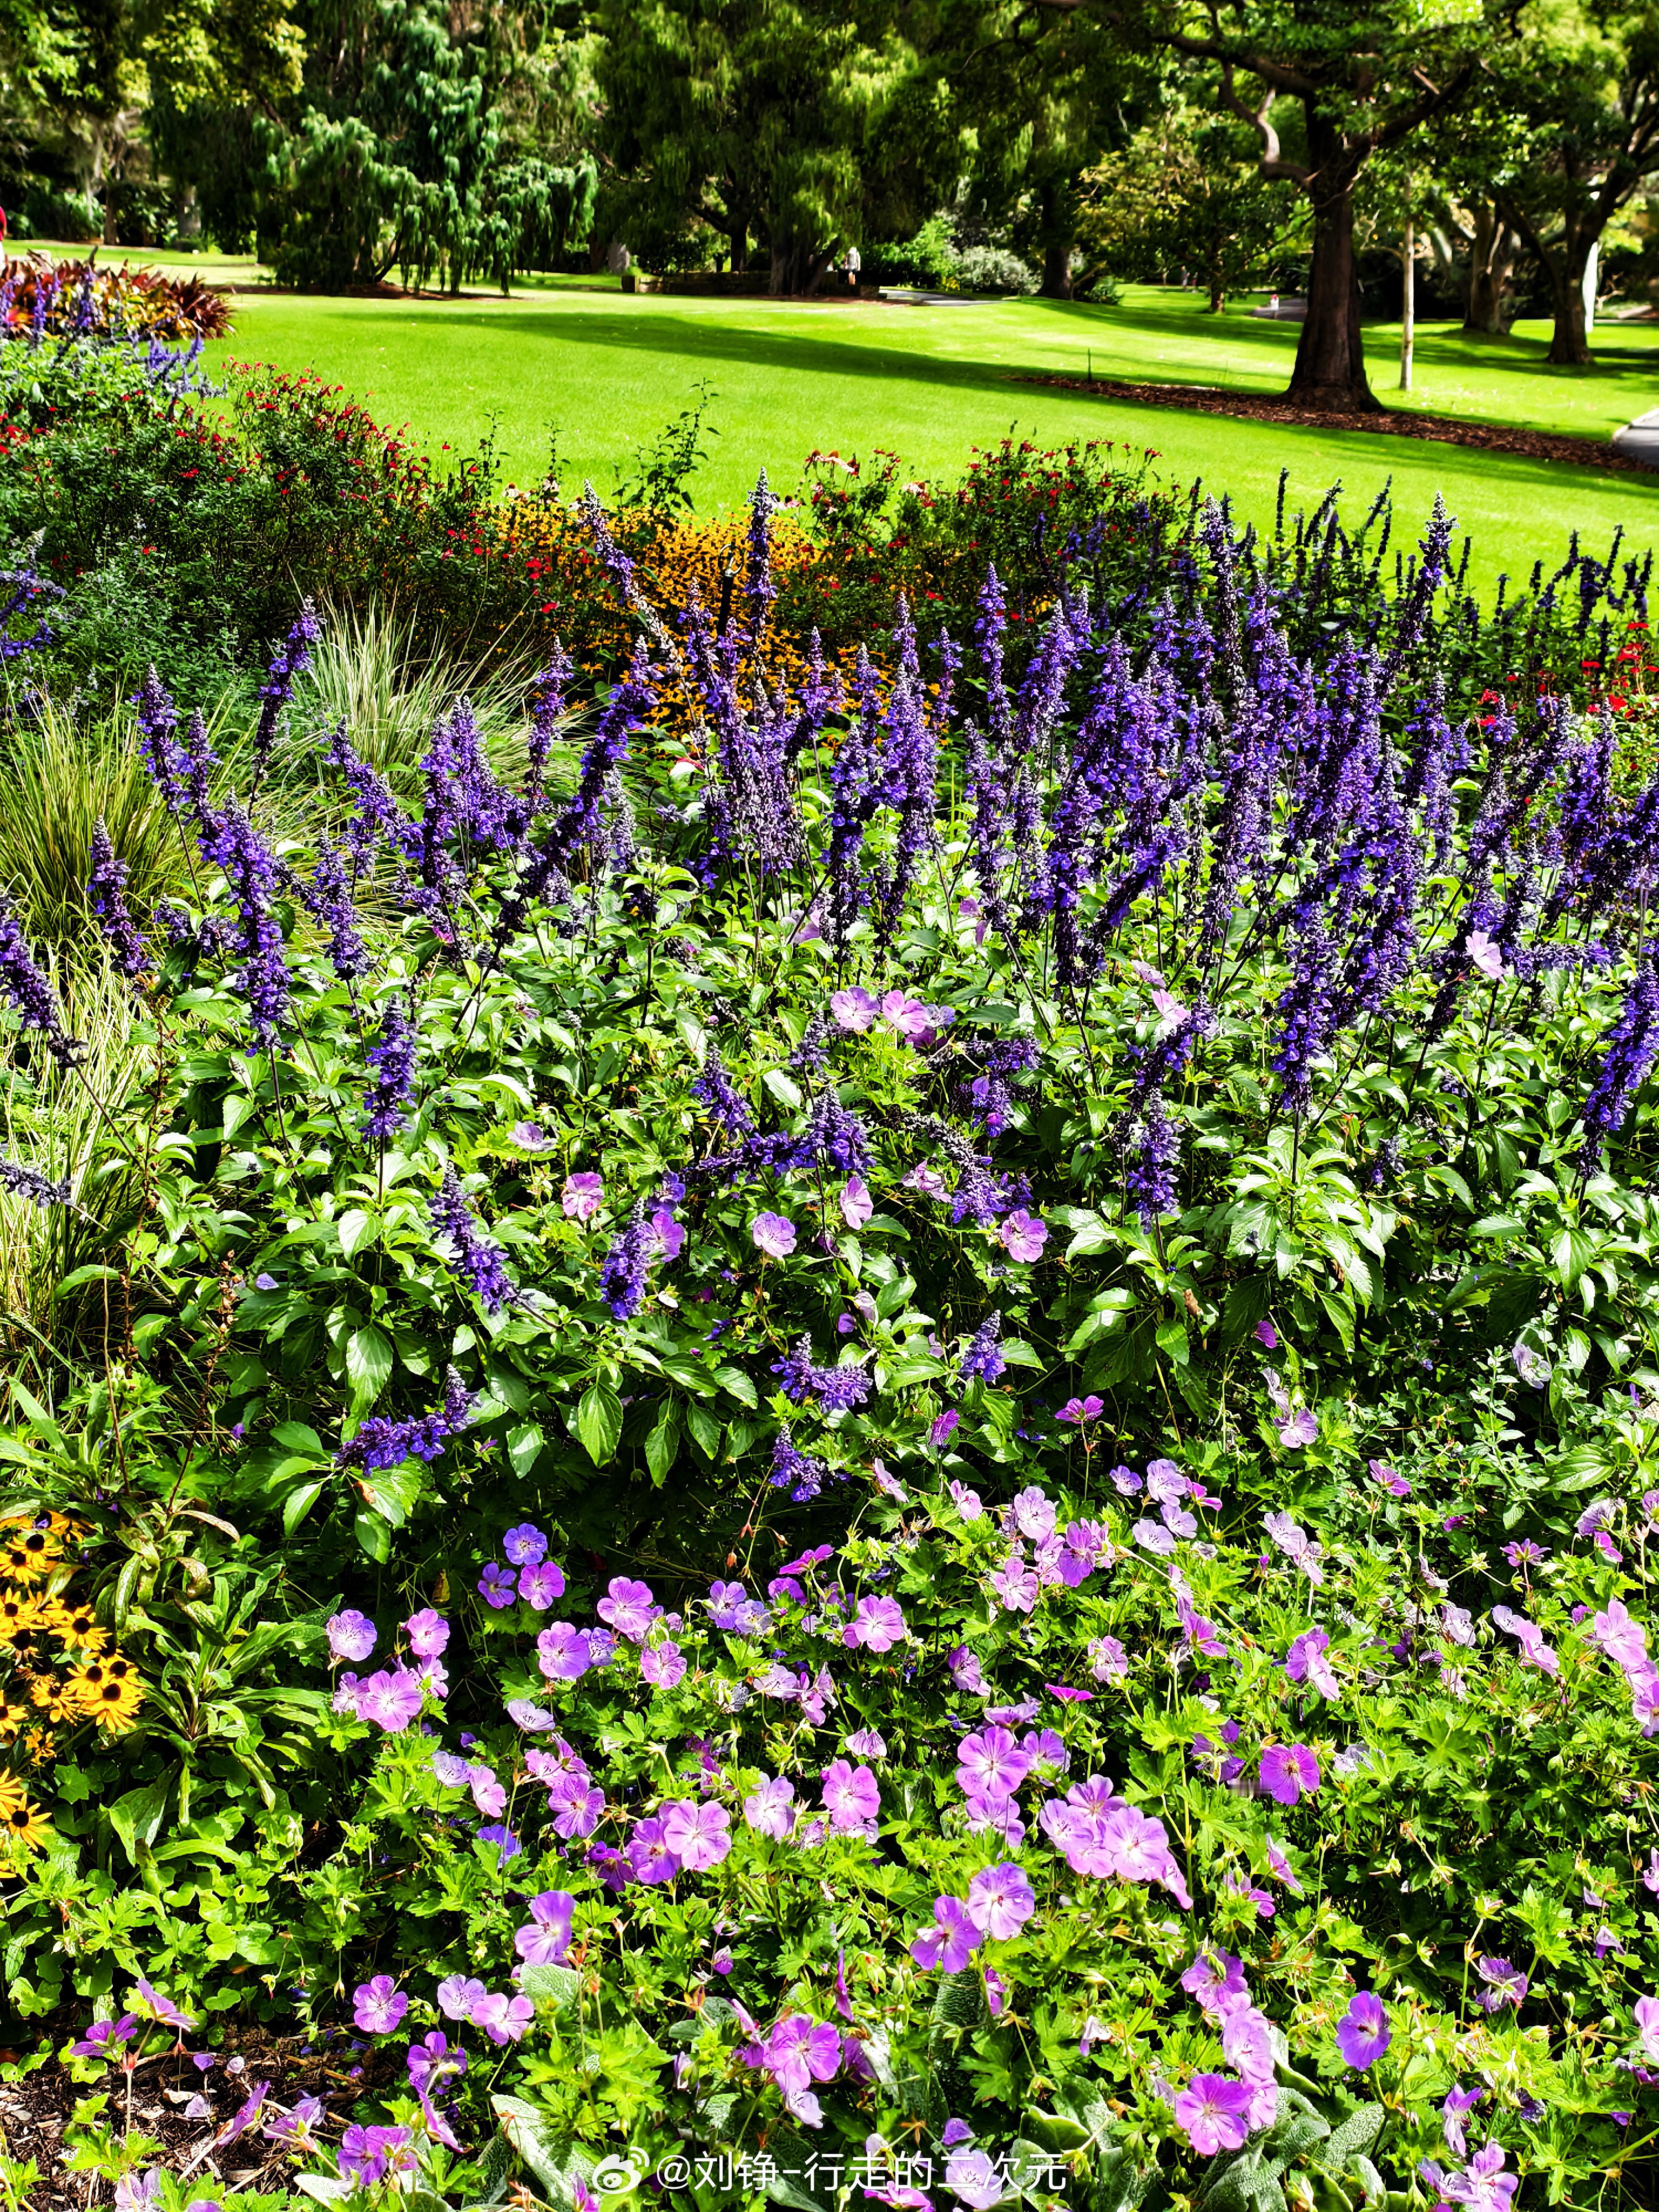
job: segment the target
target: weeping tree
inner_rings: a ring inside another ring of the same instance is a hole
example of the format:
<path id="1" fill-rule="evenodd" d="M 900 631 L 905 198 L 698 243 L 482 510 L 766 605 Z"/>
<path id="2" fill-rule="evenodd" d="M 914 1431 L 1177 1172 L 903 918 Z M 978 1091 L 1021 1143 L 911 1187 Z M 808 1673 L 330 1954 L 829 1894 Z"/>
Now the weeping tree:
<path id="1" fill-rule="evenodd" d="M 956 85 L 961 114 L 975 131 L 975 155 L 968 179 L 967 209 L 971 217 L 1006 228 L 1012 246 L 1038 265 L 1044 297 L 1071 298 L 1079 230 L 1092 196 L 1085 179 L 1093 166 L 1123 143 L 1156 93 L 1157 66 L 1125 51 L 1106 26 L 1084 11 L 1044 20 L 1018 0 L 1004 0 L 987 10 L 965 5 L 946 18 L 946 43 L 940 52 Z"/>

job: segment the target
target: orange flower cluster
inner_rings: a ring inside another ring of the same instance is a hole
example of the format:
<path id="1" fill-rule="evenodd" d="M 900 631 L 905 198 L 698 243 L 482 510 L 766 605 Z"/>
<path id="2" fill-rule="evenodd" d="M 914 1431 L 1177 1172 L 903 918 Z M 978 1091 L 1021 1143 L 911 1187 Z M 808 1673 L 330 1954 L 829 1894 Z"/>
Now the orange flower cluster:
<path id="1" fill-rule="evenodd" d="M 586 524 L 557 500 L 519 495 L 497 508 L 499 538 L 495 553 L 524 574 L 539 594 L 532 611 L 546 631 L 564 630 L 580 672 L 590 678 L 608 675 L 627 659 L 637 626 L 599 562 Z M 627 532 L 626 548 L 641 594 L 672 632 L 694 597 L 715 620 L 742 599 L 748 564 L 748 523 L 743 514 L 642 522 Z M 772 576 L 780 588 L 806 575 L 823 557 L 822 550 L 788 516 L 776 516 L 771 529 Z M 770 683 L 801 681 L 807 671 L 806 640 L 769 629 L 763 641 L 759 667 Z M 856 652 L 849 646 L 829 658 L 850 675 Z M 665 715 L 678 703 L 670 685 L 660 695 L 656 713 Z"/>
<path id="2" fill-rule="evenodd" d="M 9 1752 L 11 1764 L 0 1767 L 0 1852 L 40 1846 L 50 1832 L 45 1815 L 30 1799 L 18 1766 L 40 1767 L 57 1755 L 59 1737 L 91 1723 L 112 1735 L 129 1727 L 143 1698 L 143 1686 L 132 1663 L 112 1650 L 110 1632 L 98 1625 L 90 1605 L 75 1602 L 70 1593 L 77 1564 L 67 1553 L 87 1532 L 61 1515 L 14 1516 L 0 1520 L 0 1745 Z"/>

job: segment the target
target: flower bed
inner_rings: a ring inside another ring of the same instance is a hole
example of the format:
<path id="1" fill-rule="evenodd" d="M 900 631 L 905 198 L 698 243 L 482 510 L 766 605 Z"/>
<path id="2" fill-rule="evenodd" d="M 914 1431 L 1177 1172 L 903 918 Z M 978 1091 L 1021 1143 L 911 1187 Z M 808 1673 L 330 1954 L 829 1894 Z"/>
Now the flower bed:
<path id="1" fill-rule="evenodd" d="M 728 590 L 729 538 L 691 543 L 720 601 L 668 588 L 660 538 L 625 544 L 591 501 L 580 526 L 636 641 L 617 681 L 592 688 L 556 653 L 525 705 L 521 774 L 507 781 L 464 701 L 441 719 L 410 811 L 337 731 L 316 810 L 280 840 L 269 809 L 319 757 L 288 726 L 319 626 L 305 614 L 273 661 L 235 780 L 159 675 L 137 699 L 140 750 L 189 856 L 185 890 L 138 909 L 113 841 L 94 842 L 88 909 L 129 1012 L 106 1168 L 58 1169 L 11 1123 L 0 1182 L 102 1231 L 101 1257 L 64 1279 L 52 1383 L 16 1395 L 14 1510 L 74 1518 L 106 1631 L 143 1685 L 137 1726 L 17 1735 L 8 1976 L 17 2019 L 91 2091 L 76 2153 L 137 2202 L 182 2211 L 233 2143 L 297 2166 L 306 2193 L 489 2200 L 509 2173 L 580 2212 L 648 2185 L 780 2204 L 1310 2204 L 1644 2201 L 1658 2027 L 1646 1553 L 1659 1510 L 1659 1283 L 1649 1176 L 1659 1006 L 1647 921 L 1653 854 L 1642 572 L 1584 568 L 1575 608 L 1488 618 L 1461 592 L 1441 514 L 1396 577 L 1319 525 L 1259 548 L 1213 507 L 1113 553 L 1079 511 L 1029 625 L 994 570 L 949 632 L 897 618 L 847 672 L 777 622 L 834 552 L 773 565 L 773 500 L 762 488 Z M 76 1021 L 9 916 L 0 949 L 22 1102 L 81 1065 Z M 163 2161 L 130 2110 L 141 2066 L 201 2100 L 195 2150 Z M 1532 640 L 1631 672 L 1585 713 L 1502 650 Z"/>

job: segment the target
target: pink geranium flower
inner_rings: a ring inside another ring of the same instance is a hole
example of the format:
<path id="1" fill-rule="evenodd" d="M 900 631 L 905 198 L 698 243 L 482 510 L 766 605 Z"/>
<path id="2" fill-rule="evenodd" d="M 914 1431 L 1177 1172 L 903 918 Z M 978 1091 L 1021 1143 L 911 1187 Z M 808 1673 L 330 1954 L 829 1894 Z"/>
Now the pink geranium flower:
<path id="1" fill-rule="evenodd" d="M 661 1808 L 664 1839 L 688 1872 L 702 1872 L 721 1863 L 730 1853 L 729 1817 L 725 1806 L 708 1801 L 672 1801 Z"/>
<path id="2" fill-rule="evenodd" d="M 603 1202 L 604 1187 L 602 1176 L 596 1172 L 582 1171 L 568 1176 L 560 1193 L 562 1207 L 566 1218 L 586 1223 L 596 1214 Z"/>

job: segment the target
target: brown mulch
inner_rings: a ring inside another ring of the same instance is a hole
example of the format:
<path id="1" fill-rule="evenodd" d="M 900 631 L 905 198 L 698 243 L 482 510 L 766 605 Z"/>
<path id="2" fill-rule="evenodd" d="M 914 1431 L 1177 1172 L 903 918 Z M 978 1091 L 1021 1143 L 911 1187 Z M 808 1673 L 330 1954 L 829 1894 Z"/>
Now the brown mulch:
<path id="1" fill-rule="evenodd" d="M 216 2065 L 204 2076 L 185 2053 L 172 2051 L 140 2063 L 133 2076 L 132 2127 L 165 2146 L 156 2162 L 174 2173 L 205 2153 L 191 2171 L 201 2197 L 220 2196 L 227 2187 L 270 2191 L 287 2188 L 290 2165 L 281 2147 L 264 2139 L 258 2119 L 245 2132 L 216 2148 L 213 2142 L 261 2080 L 272 2085 L 262 2118 L 306 2094 L 318 2096 L 329 2109 L 325 2134 L 335 2139 L 357 2098 L 398 2072 L 387 2055 L 375 2049 L 301 2054 L 295 2040 L 270 2039 L 255 2032 L 215 2053 Z M 95 2083 L 80 2084 L 55 2060 L 18 2078 L 0 2079 L 0 2154 L 37 2166 L 41 2180 L 27 2195 L 35 2212 L 82 2212 L 109 2198 L 108 2185 L 82 2172 L 64 2172 L 62 2162 L 64 2130 L 77 2103 L 104 2088 L 110 2097 L 103 2115 L 121 2132 L 125 2110 L 125 2077 L 110 2067 Z M 186 2117 L 185 2108 L 199 2094 L 211 2114 Z"/>
<path id="2" fill-rule="evenodd" d="M 1404 436 L 1534 459 L 1621 471 L 1655 473 L 1602 441 L 1398 410 L 1373 413 L 1326 413 L 1291 405 L 1280 399 L 1213 388 L 1081 380 L 1054 375 L 1027 375 L 1016 380 L 1120 401 L 1311 428 Z"/>

